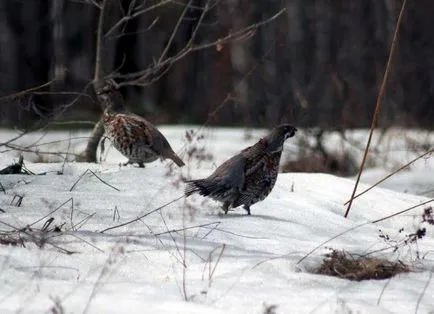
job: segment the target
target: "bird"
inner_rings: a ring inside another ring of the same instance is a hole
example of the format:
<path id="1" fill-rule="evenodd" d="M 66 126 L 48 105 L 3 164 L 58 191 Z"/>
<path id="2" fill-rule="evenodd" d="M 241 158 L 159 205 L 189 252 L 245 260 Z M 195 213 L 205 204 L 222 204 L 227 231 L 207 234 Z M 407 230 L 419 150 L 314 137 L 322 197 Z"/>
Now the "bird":
<path id="1" fill-rule="evenodd" d="M 290 124 L 282 124 L 271 130 L 269 134 L 262 138 L 255 144 L 242 150 L 241 152 L 229 159 L 219 166 L 211 175 L 204 179 L 186 180 L 186 186 L 184 192 L 186 197 L 196 193 L 223 203 L 222 209 L 226 215 L 230 208 L 235 208 L 242 205 L 246 211 L 247 215 L 251 215 L 250 206 L 265 199 L 273 189 L 278 175 L 281 156 L 285 140 L 296 135 L 297 129 Z"/>
<path id="2" fill-rule="evenodd" d="M 180 168 L 185 165 L 181 158 L 174 152 L 166 138 L 154 125 L 144 118 L 140 116 L 126 111 L 123 98 L 115 83 L 111 80 L 107 80 L 104 85 L 96 91 L 97 97 L 104 109 L 102 120 L 106 136 L 117 150 L 124 156 L 128 158 L 128 162 L 123 165 L 138 163 L 139 167 L 144 167 L 144 164 L 152 162 L 160 158 L 161 160 L 170 159 Z"/>

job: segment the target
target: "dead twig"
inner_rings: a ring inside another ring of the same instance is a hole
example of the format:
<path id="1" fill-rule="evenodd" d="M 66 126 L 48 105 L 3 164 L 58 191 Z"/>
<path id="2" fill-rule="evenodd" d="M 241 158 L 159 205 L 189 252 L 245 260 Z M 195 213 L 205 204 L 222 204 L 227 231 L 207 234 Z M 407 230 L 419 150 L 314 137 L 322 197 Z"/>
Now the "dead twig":
<path id="1" fill-rule="evenodd" d="M 377 223 L 391 218 L 409 211 L 416 208 L 423 206 L 429 203 L 434 202 L 434 198 L 428 200 L 424 202 L 410 207 L 390 215 L 374 220 L 359 224 L 342 232 L 339 233 L 316 246 L 310 251 L 295 263 L 298 265 L 299 264 L 317 250 L 321 247 L 322 247 L 326 244 L 338 238 L 343 235 L 344 235 L 361 227 L 371 224 L 375 224 Z"/>
<path id="2" fill-rule="evenodd" d="M 83 177 L 85 175 L 89 172 L 94 176 L 100 181 L 104 184 L 117 191 L 119 191 L 121 190 L 112 185 L 108 183 L 102 179 L 91 170 L 90 169 L 86 169 L 83 174 L 81 174 L 79 178 L 76 181 L 71 187 L 69 190 L 70 191 L 72 191 L 79 182 Z"/>
<path id="3" fill-rule="evenodd" d="M 185 57 L 189 54 L 196 51 L 210 48 L 225 44 L 229 42 L 233 42 L 245 39 L 254 35 L 256 29 L 269 23 L 276 19 L 286 11 L 286 8 L 284 8 L 269 18 L 236 31 L 230 33 L 225 36 L 209 42 L 195 45 L 190 41 L 178 53 L 171 57 L 165 58 L 159 58 L 158 62 L 146 69 L 132 73 L 126 74 L 116 74 L 112 76 L 115 78 L 120 78 L 125 80 L 124 82 L 118 83 L 119 87 L 129 85 L 143 86 L 148 85 L 147 78 L 153 74 L 159 69 L 169 66 L 175 62 Z"/>
<path id="4" fill-rule="evenodd" d="M 404 0 L 402 4 L 400 12 L 396 23 L 395 30 L 390 49 L 387 63 L 378 95 L 375 109 L 371 124 L 370 131 L 368 139 L 361 164 L 351 197 L 344 215 L 345 219 L 348 216 L 360 179 L 367 157 L 374 130 L 376 126 L 378 114 L 385 92 L 388 75 L 390 71 L 393 56 L 398 36 L 398 32 L 407 0 Z"/>
<path id="5" fill-rule="evenodd" d="M 72 197 L 66 200 L 66 201 L 62 203 L 53 210 L 48 213 L 39 219 L 28 225 L 28 227 L 34 226 L 36 224 L 45 219 L 53 214 L 65 205 L 69 203 L 73 204 L 73 199 Z"/>
<path id="6" fill-rule="evenodd" d="M 76 230 L 78 230 L 89 220 L 94 216 L 96 215 L 95 211 L 94 213 L 90 214 L 84 218 L 76 224 L 75 225 Z"/>
<path id="7" fill-rule="evenodd" d="M 223 243 L 221 247 L 221 249 L 218 256 L 213 268 L 211 269 L 212 252 L 210 253 L 209 258 L 209 270 L 208 283 L 209 287 L 211 286 L 211 282 L 216 269 L 222 257 L 224 251 L 226 247 L 225 243 Z"/>
<path id="8" fill-rule="evenodd" d="M 415 314 L 417 314 L 419 309 L 420 304 L 423 298 L 430 283 L 432 279 L 434 270 L 434 266 L 432 266 L 427 280 L 422 291 L 422 292 L 419 296 L 417 302 L 415 310 Z"/>
<path id="9" fill-rule="evenodd" d="M 29 88 L 25 90 L 9 95 L 1 97 L 0 96 L 0 101 L 8 99 L 12 99 L 20 97 L 35 91 L 49 86 L 55 82 L 55 79 L 54 79 L 47 82 L 37 86 Z"/>
<path id="10" fill-rule="evenodd" d="M 100 231 L 99 232 L 99 233 L 103 233 L 107 231 L 115 229 L 131 224 L 140 220 L 147 216 L 160 210 L 181 199 L 184 198 L 184 195 L 181 196 L 170 201 L 142 215 L 135 218 L 124 223 L 109 227 Z"/>
<path id="11" fill-rule="evenodd" d="M 214 222 L 203 224 L 187 227 L 176 229 L 171 229 L 164 232 L 158 233 L 154 233 L 155 236 L 159 236 L 172 233 L 177 233 L 181 231 L 184 231 L 193 229 L 202 228 L 209 226 L 215 225 L 217 226 L 222 222 L 216 221 L 218 222 Z M 214 228 L 210 229 L 212 230 L 216 229 Z"/>
<path id="12" fill-rule="evenodd" d="M 21 195 L 15 194 L 13 197 L 12 201 L 11 199 L 10 205 L 17 206 L 15 207 L 20 207 L 22 203 L 22 201 L 24 197 L 25 196 Z"/>
<path id="13" fill-rule="evenodd" d="M 380 184 L 397 173 L 401 171 L 409 166 L 418 160 L 434 152 L 434 149 L 430 149 L 430 150 L 412 160 L 394 171 L 381 179 L 371 186 L 363 191 L 352 197 L 352 201 L 353 200 L 361 196 Z M 349 199 L 348 201 L 343 204 L 346 205 L 351 201 Z"/>
<path id="14" fill-rule="evenodd" d="M 172 241 L 173 242 L 177 252 L 179 255 L 181 261 L 184 268 L 187 267 L 186 262 L 182 255 L 177 242 L 176 241 L 171 232 L 168 232 L 169 235 Z M 160 210 L 159 212 L 160 216 L 167 231 L 168 229 L 169 231 L 166 221 L 163 216 Z"/>
<path id="15" fill-rule="evenodd" d="M 75 252 L 64 248 L 57 245 L 51 242 L 47 242 L 46 240 L 46 236 L 45 234 L 42 238 L 38 237 L 37 233 L 33 232 L 30 231 L 28 226 L 27 226 L 23 228 L 18 228 L 10 224 L 0 220 L 0 224 L 2 224 L 6 226 L 11 229 L 13 230 L 9 232 L 6 233 L 9 235 L 15 234 L 19 236 L 19 241 L 22 245 L 24 243 L 24 239 L 19 235 L 23 234 L 26 235 L 29 239 L 39 247 L 41 247 L 46 243 L 47 243 L 56 249 L 60 251 L 69 255 L 75 253 Z M 40 229 L 40 234 L 43 233 Z"/>

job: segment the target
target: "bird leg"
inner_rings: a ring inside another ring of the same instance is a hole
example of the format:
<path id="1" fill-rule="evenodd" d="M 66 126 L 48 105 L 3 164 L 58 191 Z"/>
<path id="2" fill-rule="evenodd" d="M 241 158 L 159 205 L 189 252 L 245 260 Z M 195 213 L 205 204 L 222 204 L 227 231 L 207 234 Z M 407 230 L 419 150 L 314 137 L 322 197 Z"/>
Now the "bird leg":
<path id="1" fill-rule="evenodd" d="M 251 215 L 250 208 L 250 206 L 246 205 L 244 205 L 243 208 L 247 211 L 247 215 Z"/>
<path id="2" fill-rule="evenodd" d="M 230 203 L 231 202 L 224 202 L 223 207 L 222 205 L 222 210 L 223 210 L 225 214 L 227 214 L 229 209 Z"/>

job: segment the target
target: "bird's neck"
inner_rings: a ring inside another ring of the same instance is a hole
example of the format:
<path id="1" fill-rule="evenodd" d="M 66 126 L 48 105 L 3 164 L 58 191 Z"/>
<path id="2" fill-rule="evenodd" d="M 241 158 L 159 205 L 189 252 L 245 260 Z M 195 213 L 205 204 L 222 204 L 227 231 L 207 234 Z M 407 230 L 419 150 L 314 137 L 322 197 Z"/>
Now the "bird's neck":
<path id="1" fill-rule="evenodd" d="M 267 149 L 270 154 L 277 153 L 281 153 L 283 149 L 284 139 L 283 137 L 273 139 L 273 138 L 268 139 L 267 144 L 268 142 Z"/>
<path id="2" fill-rule="evenodd" d="M 103 115 L 103 120 L 105 123 L 109 122 L 113 120 L 116 114 L 110 107 L 108 107 L 104 110 Z"/>

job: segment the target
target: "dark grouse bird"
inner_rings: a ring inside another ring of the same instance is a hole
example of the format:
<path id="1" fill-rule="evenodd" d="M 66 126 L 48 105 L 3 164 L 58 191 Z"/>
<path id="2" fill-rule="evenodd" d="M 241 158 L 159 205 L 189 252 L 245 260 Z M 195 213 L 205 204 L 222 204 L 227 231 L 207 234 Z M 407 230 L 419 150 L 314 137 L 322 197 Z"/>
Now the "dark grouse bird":
<path id="1" fill-rule="evenodd" d="M 265 199 L 274 187 L 277 178 L 282 151 L 285 140 L 295 135 L 297 129 L 289 124 L 284 124 L 275 128 L 265 137 L 261 139 L 255 144 L 245 149 L 222 164 L 208 177 L 204 179 L 194 180 L 187 181 L 187 185 L 185 191 L 187 197 L 196 192 L 203 196 L 207 196 L 215 200 L 223 203 L 223 211 L 227 214 L 229 208 L 235 208 L 242 205 L 250 216 L 250 206 Z"/>
<path id="2" fill-rule="evenodd" d="M 135 163 L 139 163 L 139 167 L 144 167 L 144 163 L 149 163 L 159 159 L 170 159 L 174 161 L 176 165 L 180 167 L 184 166 L 184 162 L 178 157 L 163 134 L 148 121 L 142 117 L 125 111 L 123 97 L 112 81 L 107 81 L 105 85 L 97 91 L 97 96 L 104 109 L 103 119 L 106 137 L 110 139 L 114 147 L 130 160 L 124 165 Z"/>

